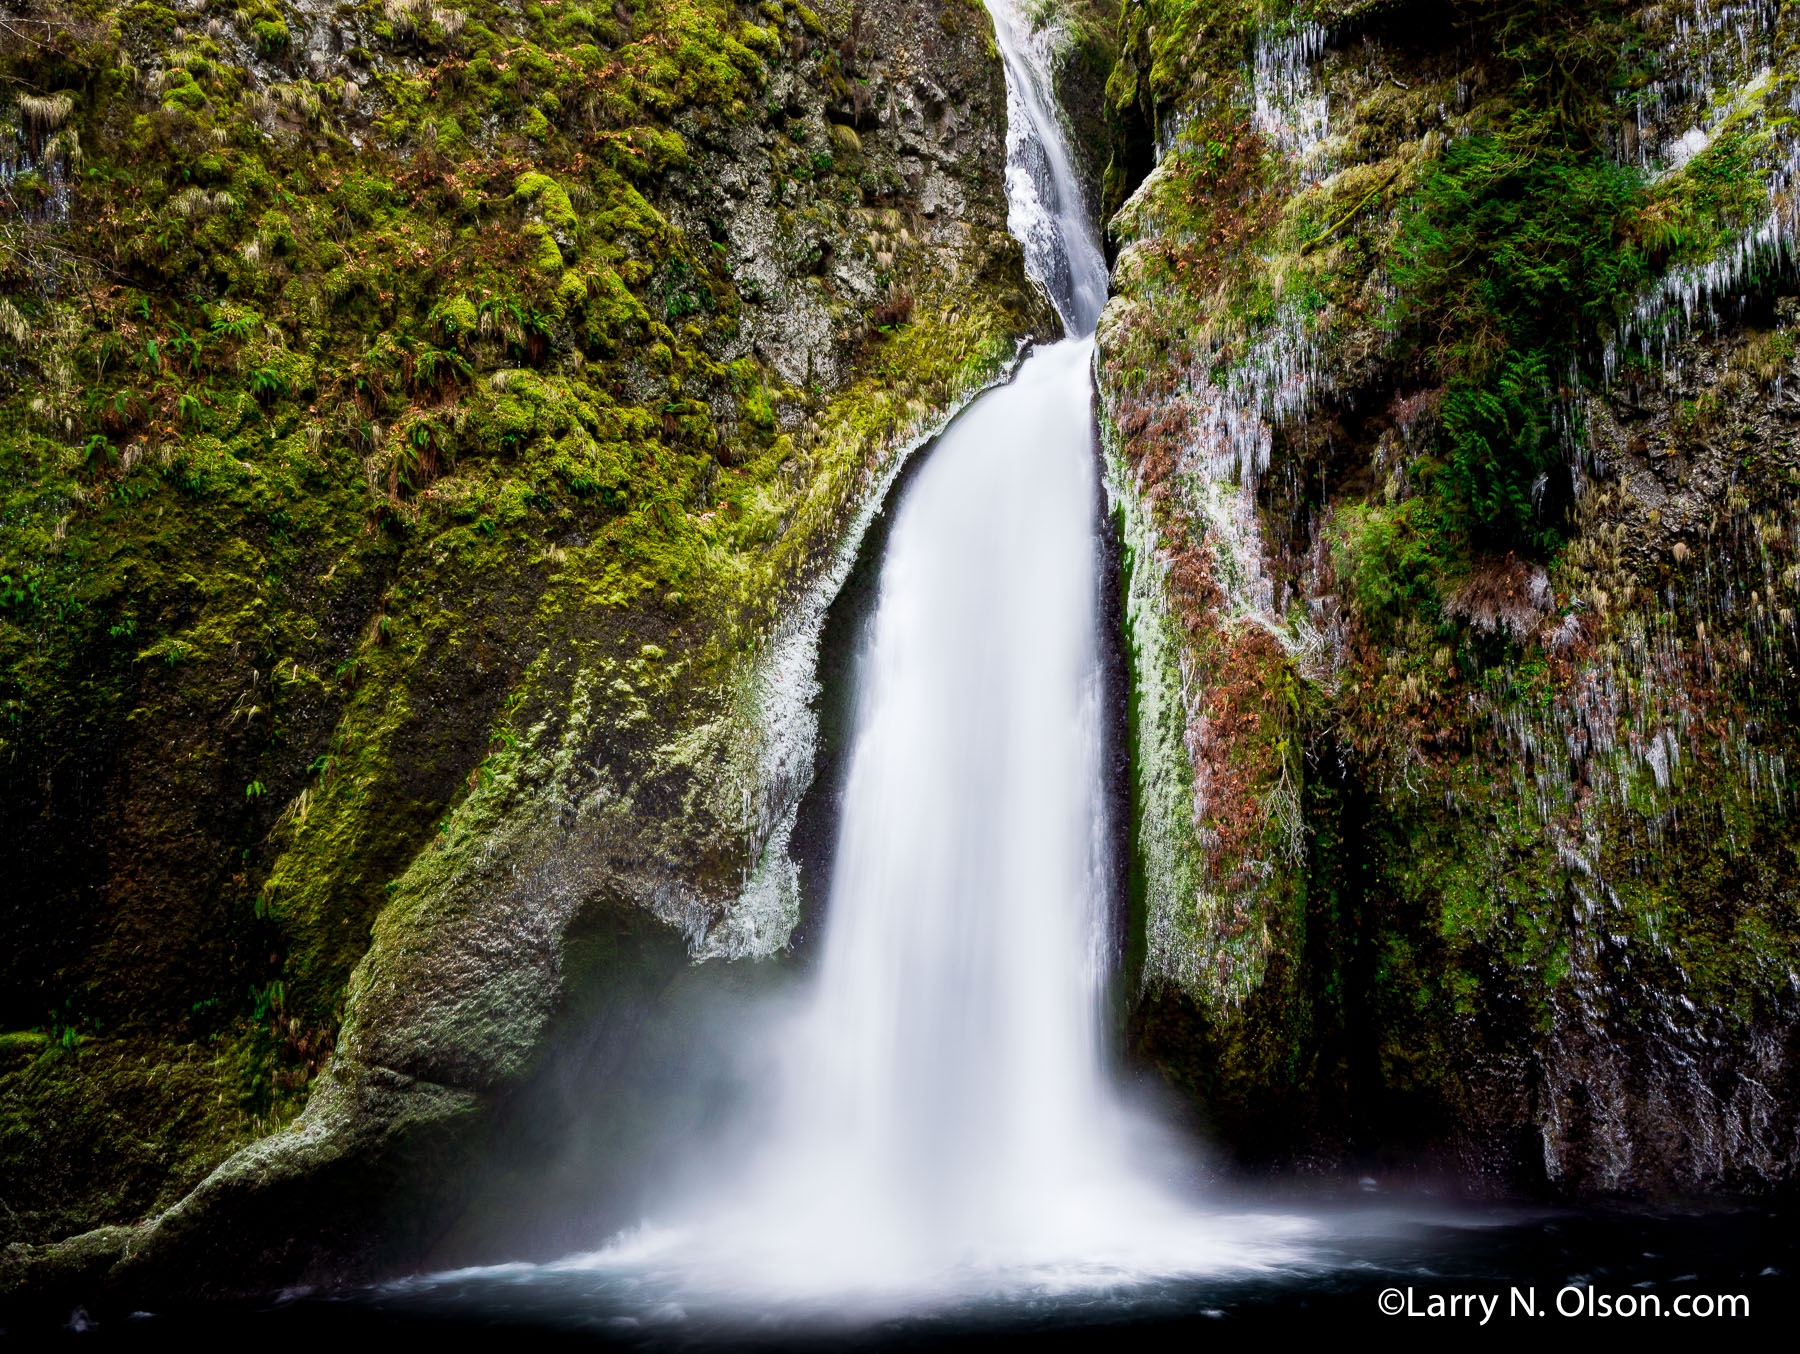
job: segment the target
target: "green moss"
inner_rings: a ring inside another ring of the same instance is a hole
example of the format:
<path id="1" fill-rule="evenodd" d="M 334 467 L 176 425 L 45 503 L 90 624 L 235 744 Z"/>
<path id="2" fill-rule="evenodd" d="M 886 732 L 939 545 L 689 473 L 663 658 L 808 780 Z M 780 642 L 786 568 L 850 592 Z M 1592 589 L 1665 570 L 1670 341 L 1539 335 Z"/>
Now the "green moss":
<path id="1" fill-rule="evenodd" d="M 24 1051 L 29 1034 L 0 1035 L 0 1171 L 9 1182 L 8 1209 L 1 1234 L 11 1238 L 63 1236 L 106 1223 L 129 1223 L 180 1198 L 237 1146 L 290 1120 L 297 1106 L 288 1067 L 281 1068 L 286 1084 L 276 1084 L 265 1059 L 280 1044 L 267 1025 L 252 1029 L 243 1024 L 230 1034 L 190 1043 L 153 1039 L 85 1039 L 77 1050 L 44 1050 L 25 1062 L 6 1053 Z"/>
<path id="2" fill-rule="evenodd" d="M 543 173 L 532 172 L 521 176 L 515 186 L 515 196 L 534 206 L 551 226 L 562 231 L 573 232 L 577 229 L 578 221 L 566 191 L 551 178 Z"/>
<path id="3" fill-rule="evenodd" d="M 578 308 L 586 301 L 588 294 L 587 286 L 581 276 L 572 270 L 564 273 L 558 284 L 556 293 L 557 299 L 567 308 Z"/>
<path id="4" fill-rule="evenodd" d="M 252 35 L 259 50 L 266 55 L 278 55 L 285 51 L 290 41 L 290 33 L 284 21 L 278 17 L 271 19 L 258 19 L 251 24 Z"/>
<path id="5" fill-rule="evenodd" d="M 176 68 L 164 82 L 162 97 L 165 103 L 192 111 L 198 111 L 207 105 L 206 93 L 187 71 Z"/>
<path id="6" fill-rule="evenodd" d="M 1333 538 L 1339 553 L 1333 564 L 1339 576 L 1350 580 L 1363 617 L 1379 634 L 1397 617 L 1432 611 L 1438 599 L 1438 587 L 1446 567 L 1453 563 L 1442 541 L 1438 504 L 1427 498 L 1415 498 L 1394 506 L 1352 505 L 1341 511 Z"/>
<path id="7" fill-rule="evenodd" d="M 861 142 L 853 128 L 843 124 L 831 124 L 830 137 L 834 154 L 852 167 L 860 161 L 862 152 Z"/>
<path id="8" fill-rule="evenodd" d="M 479 313 L 474 303 L 465 296 L 452 296 L 440 301 L 432 310 L 430 320 L 438 326 L 448 341 L 465 344 L 478 333 Z"/>
<path id="9" fill-rule="evenodd" d="M 1767 208 L 1766 177 L 1774 141 L 1764 104 L 1768 91 L 1766 85 L 1753 86 L 1712 136 L 1704 150 L 1655 183 L 1648 194 L 1636 229 L 1646 254 L 1654 264 L 1665 267 L 1712 258 L 1729 244 Z"/>
<path id="10" fill-rule="evenodd" d="M 538 273 L 559 278 L 563 271 L 565 259 L 549 226 L 540 221 L 527 221 L 521 228 L 521 233 L 530 244 L 530 264 Z"/>

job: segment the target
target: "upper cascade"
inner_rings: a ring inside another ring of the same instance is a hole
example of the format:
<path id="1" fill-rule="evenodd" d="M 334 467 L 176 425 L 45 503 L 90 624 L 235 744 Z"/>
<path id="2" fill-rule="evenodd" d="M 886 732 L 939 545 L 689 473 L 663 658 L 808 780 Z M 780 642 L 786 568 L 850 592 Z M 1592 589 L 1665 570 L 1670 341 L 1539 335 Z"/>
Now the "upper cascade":
<path id="1" fill-rule="evenodd" d="M 1008 90 L 1007 189 L 1009 205 L 1008 227 L 1024 247 L 1027 274 L 1047 289 L 1070 336 L 1081 337 L 1093 333 L 1108 295 L 1108 271 L 1100 238 L 1089 213 L 1055 102 L 1044 44 L 1022 36 L 1023 19 L 1007 0 L 990 0 L 987 4 L 1004 64 Z"/>

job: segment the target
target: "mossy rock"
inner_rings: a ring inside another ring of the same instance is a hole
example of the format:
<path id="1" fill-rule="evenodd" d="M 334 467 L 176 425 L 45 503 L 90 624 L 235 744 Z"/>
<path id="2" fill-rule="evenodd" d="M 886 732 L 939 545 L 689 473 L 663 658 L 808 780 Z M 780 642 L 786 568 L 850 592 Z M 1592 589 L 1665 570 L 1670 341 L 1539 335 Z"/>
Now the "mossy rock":
<path id="1" fill-rule="evenodd" d="M 834 157 L 853 167 L 860 164 L 862 159 L 862 142 L 855 129 L 847 125 L 834 123 L 830 128 L 830 140 Z"/>

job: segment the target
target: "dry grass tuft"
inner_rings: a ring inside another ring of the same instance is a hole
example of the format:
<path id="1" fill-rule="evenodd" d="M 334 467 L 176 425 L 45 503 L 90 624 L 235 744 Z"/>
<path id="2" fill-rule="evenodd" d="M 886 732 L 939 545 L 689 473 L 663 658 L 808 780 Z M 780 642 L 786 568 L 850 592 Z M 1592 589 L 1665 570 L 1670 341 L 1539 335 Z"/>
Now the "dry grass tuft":
<path id="1" fill-rule="evenodd" d="M 1503 629 L 1518 640 L 1524 640 L 1536 627 L 1541 616 L 1550 611 L 1554 596 L 1548 577 L 1540 567 L 1528 565 L 1510 555 L 1502 559 L 1491 559 L 1480 562 L 1444 606 L 1447 613 L 1464 619 L 1476 630 L 1493 633 Z"/>

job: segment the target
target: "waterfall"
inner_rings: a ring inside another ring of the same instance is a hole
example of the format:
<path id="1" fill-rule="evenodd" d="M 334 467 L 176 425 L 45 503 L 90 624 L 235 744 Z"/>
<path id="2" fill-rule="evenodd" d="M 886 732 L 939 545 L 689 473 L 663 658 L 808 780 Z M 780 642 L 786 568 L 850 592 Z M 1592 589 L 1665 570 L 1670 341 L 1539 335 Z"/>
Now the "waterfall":
<path id="1" fill-rule="evenodd" d="M 1072 336 L 1031 353 L 1012 382 L 983 396 L 938 440 L 894 507 L 875 602 L 855 661 L 855 711 L 822 947 L 802 1001 L 768 1034 L 763 1101 L 713 1155 L 706 1181 L 600 1251 L 544 1267 L 504 1266 L 490 1272 L 510 1282 L 521 1273 L 600 1276 L 637 1307 L 764 1312 L 794 1303 L 814 1316 L 912 1312 L 996 1296 L 1091 1291 L 1179 1276 L 1259 1269 L 1292 1260 L 1296 1220 L 1223 1218 L 1167 1184 L 1185 1169 L 1164 1133 L 1120 1101 L 1106 1067 L 1104 1029 L 1109 891 L 1098 468 L 1091 390 L 1092 333 L 1106 295 L 1106 267 L 1050 100 L 1044 66 L 997 7 L 994 20 L 1009 82 L 1009 219 Z"/>
<path id="2" fill-rule="evenodd" d="M 985 398 L 947 433 L 907 490 L 889 536 L 877 606 L 859 663 L 857 713 L 815 1003 L 793 1038 L 786 1119 L 773 1140 L 777 1159 L 805 1165 L 781 1193 L 817 1206 L 799 1225 L 802 1244 L 829 1236 L 831 1256 L 878 1271 L 977 1254 L 996 1259 L 1068 1231 L 1073 1197 L 1105 1162 L 1108 1112 L 1099 1048 L 1104 829 L 1094 470 L 1084 342 L 1066 342 L 1031 358 L 1011 385 Z"/>
<path id="3" fill-rule="evenodd" d="M 822 1203 L 842 1217 L 817 1219 L 840 1254 L 865 1247 L 873 1224 L 887 1263 L 943 1260 L 945 1247 L 997 1256 L 1043 1239 L 1101 1158 L 1109 1105 L 1100 1058 L 1106 851 L 1096 475 L 1088 368 L 1092 345 L 1083 337 L 1034 353 L 1011 384 L 986 396 L 943 436 L 899 503 L 881 570 L 879 599 L 857 667 L 857 704 L 816 1003 L 795 1040 L 789 1111 L 777 1148 L 805 1159 Z M 1030 265 L 1074 333 L 1090 333 L 1105 295 L 1105 270 L 1055 119 L 1003 13 L 994 14 L 1010 84 L 1009 195 Z"/>

